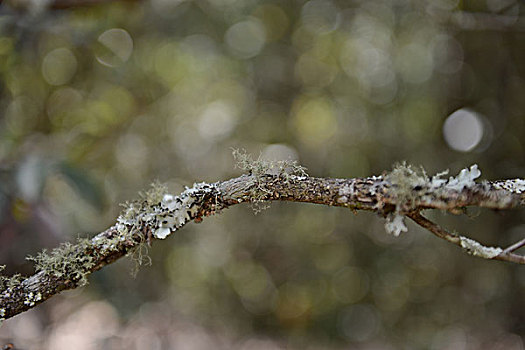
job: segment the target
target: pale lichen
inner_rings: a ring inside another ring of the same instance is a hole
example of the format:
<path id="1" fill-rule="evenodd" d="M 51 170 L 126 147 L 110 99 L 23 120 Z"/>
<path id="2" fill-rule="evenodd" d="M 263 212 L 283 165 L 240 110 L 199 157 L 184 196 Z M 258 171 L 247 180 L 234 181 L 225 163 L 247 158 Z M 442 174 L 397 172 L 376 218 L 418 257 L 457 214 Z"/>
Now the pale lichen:
<path id="1" fill-rule="evenodd" d="M 45 249 L 34 256 L 29 256 L 25 259 L 35 262 L 35 268 L 37 272 L 42 271 L 48 274 L 53 275 L 59 278 L 66 278 L 74 280 L 81 286 L 87 284 L 87 276 L 90 272 L 90 270 L 95 264 L 95 257 L 85 252 L 92 247 L 90 240 L 83 238 L 79 238 L 76 245 L 69 242 L 63 243 L 58 247 L 48 253 Z"/>
<path id="2" fill-rule="evenodd" d="M 460 236 L 460 244 L 463 249 L 469 254 L 487 259 L 492 259 L 504 251 L 500 247 L 488 247 L 483 245 L 476 241 L 466 237 Z"/>
<path id="3" fill-rule="evenodd" d="M 422 189 L 429 185 L 430 181 L 423 168 L 415 168 L 411 165 L 407 165 L 406 162 L 395 166 L 391 173 L 386 176 L 386 180 L 392 185 L 391 190 L 391 195 L 396 199 L 396 212 L 403 212 L 408 211 L 413 208 L 415 200 L 419 198 L 421 194 L 420 193 Z"/>
<path id="4" fill-rule="evenodd" d="M 254 186 L 252 186 L 252 191 L 246 200 L 251 202 L 252 208 L 256 214 L 270 207 L 264 200 L 273 194 L 263 186 L 262 176 L 275 176 L 283 180 L 286 184 L 291 180 L 292 176 L 297 180 L 305 180 L 308 176 L 306 168 L 300 165 L 294 160 L 270 160 L 264 159 L 260 154 L 257 159 L 253 159 L 252 155 L 247 153 L 244 149 L 232 149 L 233 156 L 236 161 L 236 167 L 247 172 L 254 177 Z"/>
<path id="5" fill-rule="evenodd" d="M 236 167 L 244 171 L 246 171 L 255 176 L 270 175 L 274 175 L 286 178 L 290 175 L 304 177 L 308 177 L 306 170 L 306 168 L 300 165 L 294 160 L 269 160 L 263 159 L 261 155 L 256 159 L 254 160 L 251 154 L 248 154 L 244 149 L 232 149 L 233 156 L 236 161 Z"/>
<path id="6" fill-rule="evenodd" d="M 481 174 L 481 172 L 478 168 L 477 164 L 475 164 L 470 167 L 470 169 L 466 168 L 461 170 L 459 174 L 455 177 L 450 177 L 448 181 L 444 186 L 448 188 L 460 191 L 466 188 L 470 188 L 476 184 L 474 180 L 478 178 Z M 438 179 L 437 181 L 441 182 Z M 433 180 L 434 183 L 434 177 Z M 432 184 L 435 185 L 437 184 Z"/>
<path id="7" fill-rule="evenodd" d="M 345 185 L 339 189 L 338 194 L 339 197 L 338 200 L 339 203 L 344 203 L 346 202 L 355 195 L 355 186 L 353 182 L 351 184 L 347 185 Z"/>
<path id="8" fill-rule="evenodd" d="M 23 303 L 28 306 L 31 307 L 35 305 L 38 302 L 42 300 L 42 296 L 40 292 L 37 293 L 29 292 L 26 296 Z"/>
<path id="9" fill-rule="evenodd" d="M 392 172 L 386 176 L 387 181 L 391 182 L 392 188 L 391 194 L 396 198 L 398 207 L 404 211 L 408 211 L 412 209 L 415 202 L 428 197 L 437 197 L 445 191 L 461 191 L 465 189 L 474 187 L 476 184 L 475 180 L 482 174 L 475 163 L 469 168 L 463 168 L 457 176 L 452 176 L 447 179 L 442 178 L 448 174 L 448 169 L 429 178 L 423 168 L 415 168 L 404 163 L 396 166 Z"/>
<path id="10" fill-rule="evenodd" d="M 19 285 L 22 281 L 24 279 L 22 275 L 18 273 L 11 276 L 5 276 L 1 274 L 1 272 L 5 269 L 5 265 L 0 265 L 0 288 L 2 290 L 9 290 L 14 288 Z"/>
<path id="11" fill-rule="evenodd" d="M 500 181 L 493 183 L 493 186 L 497 189 L 505 190 L 510 192 L 513 193 L 522 194 L 520 193 L 525 193 L 525 180 L 521 179 L 514 179 L 510 180 Z"/>
<path id="12" fill-rule="evenodd" d="M 189 221 L 195 218 L 202 209 L 203 202 L 206 197 L 215 196 L 219 194 L 218 190 L 215 185 L 202 182 L 203 183 L 196 183 L 190 188 L 186 187 L 186 190 L 178 196 L 168 194 L 166 187 L 154 184 L 151 190 L 143 194 L 141 199 L 131 203 L 127 203 L 122 213 L 117 219 L 117 231 L 125 233 L 134 233 L 141 228 L 147 227 L 154 237 L 158 239 L 165 239 L 172 233 L 183 226 Z M 212 210 L 219 210 L 222 208 L 216 207 Z"/>
<path id="13" fill-rule="evenodd" d="M 407 230 L 402 220 L 402 215 L 408 213 L 417 208 L 417 206 L 423 203 L 431 203 L 440 198 L 440 196 L 448 191 L 462 191 L 467 188 L 473 188 L 476 184 L 475 180 L 482 174 L 475 163 L 469 168 L 462 169 L 456 177 L 452 176 L 447 179 L 442 177 L 448 175 L 448 170 L 438 173 L 430 178 L 422 167 L 419 168 L 403 163 L 395 166 L 392 172 L 385 177 L 391 186 L 389 194 L 395 201 L 395 207 L 394 214 L 389 214 L 385 226 L 387 232 L 397 235 Z"/>
<path id="14" fill-rule="evenodd" d="M 388 233 L 393 235 L 397 237 L 398 236 L 403 232 L 407 232 L 408 230 L 404 222 L 404 216 L 396 213 L 391 213 L 393 214 L 388 215 L 385 222 L 385 229 Z"/>

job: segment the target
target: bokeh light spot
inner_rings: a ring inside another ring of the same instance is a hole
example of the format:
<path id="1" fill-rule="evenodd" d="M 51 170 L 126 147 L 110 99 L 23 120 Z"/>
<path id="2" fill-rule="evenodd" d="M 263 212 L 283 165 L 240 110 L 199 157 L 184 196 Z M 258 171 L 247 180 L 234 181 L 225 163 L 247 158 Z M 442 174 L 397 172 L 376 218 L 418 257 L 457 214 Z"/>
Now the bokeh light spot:
<path id="1" fill-rule="evenodd" d="M 339 322 L 339 327 L 340 331 L 344 337 L 352 341 L 357 341 L 361 342 L 372 338 L 377 332 L 380 326 L 380 321 L 375 308 L 369 305 L 360 304 L 349 307 L 341 312 Z"/>
<path id="2" fill-rule="evenodd" d="M 331 1 L 319 0 L 311 0 L 303 6 L 301 14 L 302 23 L 310 31 L 318 33 L 324 33 L 335 30 L 338 26 L 340 22 L 339 10 Z"/>
<path id="3" fill-rule="evenodd" d="M 314 146 L 319 145 L 325 142 L 334 135 L 337 129 L 338 125 L 333 108 L 329 102 L 323 98 L 315 98 L 313 99 L 300 99 L 296 102 L 294 119 L 293 120 L 293 126 L 299 138 L 306 143 Z"/>
<path id="4" fill-rule="evenodd" d="M 51 121 L 55 126 L 59 127 L 64 126 L 69 127 L 71 126 L 64 123 L 66 119 L 67 114 L 82 102 L 82 96 L 80 92 L 72 88 L 68 87 L 64 87 L 54 91 L 48 98 L 46 107 L 46 111 Z"/>
<path id="5" fill-rule="evenodd" d="M 445 140 L 449 146 L 451 148 L 457 151 L 466 152 L 473 150 L 479 143 L 483 137 L 484 129 L 483 124 L 478 114 L 468 109 L 460 109 L 451 114 L 446 120 L 443 126 L 443 133 Z"/>
<path id="6" fill-rule="evenodd" d="M 365 271 L 359 268 L 347 266 L 338 271 L 333 277 L 332 284 L 332 291 L 335 297 L 340 301 L 344 303 L 354 303 L 359 301 L 368 294 L 369 286 L 369 278 Z"/>
<path id="7" fill-rule="evenodd" d="M 429 51 L 425 46 L 416 43 L 412 43 L 401 48 L 397 58 L 397 64 L 398 70 L 402 77 L 407 82 L 417 84 L 425 82 L 431 77 L 434 66 L 433 58 Z"/>
<path id="8" fill-rule="evenodd" d="M 448 74 L 455 74 L 462 68 L 464 61 L 464 55 L 462 46 L 458 41 L 451 36 L 443 34 L 436 37 L 432 42 L 432 47 L 435 64 L 435 70 L 441 73 Z"/>
<path id="9" fill-rule="evenodd" d="M 182 3 L 186 2 L 186 0 L 152 0 L 151 3 L 153 10 L 159 15 L 163 17 L 169 17 L 167 16 L 174 14 L 172 13 L 177 13 L 177 11 Z"/>
<path id="10" fill-rule="evenodd" d="M 272 4 L 265 4 L 258 7 L 254 13 L 254 17 L 255 16 L 261 20 L 264 24 L 266 29 L 267 39 L 269 41 L 275 41 L 281 38 L 285 34 L 288 29 L 289 25 L 289 20 L 286 14 L 279 6 Z"/>
<path id="11" fill-rule="evenodd" d="M 133 50 L 133 41 L 129 33 L 123 29 L 119 28 L 112 28 L 104 32 L 98 37 L 98 41 L 101 45 L 101 46 L 96 54 L 97 61 L 105 66 L 114 67 L 118 66 L 127 61 L 131 55 Z"/>
<path id="12" fill-rule="evenodd" d="M 15 134 L 22 134 L 33 127 L 37 123 L 39 111 L 39 109 L 34 100 L 33 100 L 26 96 L 19 96 L 10 102 L 5 111 L 4 116 L 7 128 L 11 132 Z"/>
<path id="13" fill-rule="evenodd" d="M 299 318 L 310 310 L 312 306 L 312 301 L 305 288 L 303 288 L 299 285 L 294 283 L 288 282 L 279 288 L 279 294 L 278 307 L 276 311 L 278 316 L 283 322 L 287 323 L 291 321 L 295 318 Z M 296 320 L 295 322 L 300 322 L 300 320 Z"/>
<path id="14" fill-rule="evenodd" d="M 113 335 L 118 329 L 118 316 L 116 311 L 112 305 L 105 301 L 95 301 L 87 304 L 80 309 L 71 314 L 68 318 L 56 328 L 56 331 L 51 334 L 48 340 L 49 348 L 56 349 L 94 349 L 96 344 Z"/>
<path id="15" fill-rule="evenodd" d="M 337 74 L 337 69 L 333 66 L 315 58 L 313 55 L 305 54 L 298 59 L 296 66 L 296 75 L 300 78 L 304 85 L 308 85 L 318 87 L 323 87 L 329 85 L 333 81 Z"/>
<path id="16" fill-rule="evenodd" d="M 235 126 L 237 117 L 237 110 L 233 105 L 224 101 L 215 101 L 206 107 L 200 116 L 199 125 L 199 133 L 204 138 L 209 138 L 214 140 L 218 140 L 228 136 L 231 133 Z"/>
<path id="17" fill-rule="evenodd" d="M 250 18 L 250 19 L 236 23 L 228 29 L 225 35 L 225 41 L 234 56 L 241 58 L 250 58 L 259 54 L 263 48 L 266 40 L 266 33 L 265 28 L 261 21 L 255 18 Z"/>
<path id="18" fill-rule="evenodd" d="M 48 84 L 57 86 L 68 83 L 72 78 L 76 72 L 77 68 L 77 60 L 73 53 L 68 48 L 58 48 L 48 53 L 44 58 L 42 64 L 42 75 Z"/>
<path id="19" fill-rule="evenodd" d="M 139 135 L 135 134 L 126 134 L 120 138 L 115 149 L 115 155 L 117 160 L 123 168 L 127 170 L 136 169 L 140 169 L 145 160 L 148 155 L 148 149 L 146 144 L 143 139 Z"/>

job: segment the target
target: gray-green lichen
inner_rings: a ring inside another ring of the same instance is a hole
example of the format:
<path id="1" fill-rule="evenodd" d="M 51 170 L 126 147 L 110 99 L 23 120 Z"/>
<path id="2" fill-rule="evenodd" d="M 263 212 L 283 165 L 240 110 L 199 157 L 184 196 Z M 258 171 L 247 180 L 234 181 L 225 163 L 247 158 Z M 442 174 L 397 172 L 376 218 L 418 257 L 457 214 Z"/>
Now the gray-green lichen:
<path id="1" fill-rule="evenodd" d="M 482 174 L 475 163 L 469 168 L 462 169 L 458 175 L 447 178 L 443 178 L 448 174 L 448 170 L 438 173 L 430 178 L 423 168 L 415 168 L 404 163 L 395 167 L 391 173 L 385 177 L 392 185 L 391 195 L 396 198 L 398 209 L 405 211 L 413 209 L 416 201 L 432 200 L 432 197 L 437 197 L 445 191 L 461 191 L 467 188 L 471 188 L 476 185 L 475 180 Z"/>
<path id="2" fill-rule="evenodd" d="M 127 203 L 122 213 L 118 218 L 116 227 L 118 231 L 125 235 L 132 233 L 140 228 L 147 227 L 154 237 L 158 239 L 164 239 L 172 233 L 183 226 L 189 221 L 197 217 L 199 212 L 202 208 L 203 200 L 210 195 L 219 195 L 219 192 L 215 185 L 202 182 L 203 183 L 196 183 L 190 188 L 187 187 L 185 191 L 178 196 L 168 194 L 165 186 L 155 184 L 150 191 L 143 194 L 141 199 L 130 203 Z M 222 209 L 217 206 L 211 210 L 217 210 Z"/>
<path id="3" fill-rule="evenodd" d="M 79 238 L 76 245 L 69 242 L 63 243 L 58 247 L 49 252 L 45 249 L 34 256 L 27 257 L 27 260 L 33 261 L 37 272 L 43 271 L 44 273 L 55 276 L 59 278 L 67 278 L 76 281 L 80 286 L 87 284 L 87 276 L 94 265 L 96 260 L 94 256 L 85 252 L 92 247 L 90 240 L 83 238 Z"/>
<path id="4" fill-rule="evenodd" d="M 404 216 L 396 213 L 391 213 L 393 214 L 389 214 L 386 218 L 385 225 L 385 229 L 388 233 L 393 235 L 397 237 L 398 236 L 403 232 L 407 232 L 408 230 L 404 222 Z"/>
<path id="5" fill-rule="evenodd" d="M 496 189 L 500 189 L 508 191 L 512 193 L 516 193 L 518 194 L 525 193 L 525 180 L 521 179 L 515 179 L 511 180 L 499 181 L 493 184 Z"/>
<path id="6" fill-rule="evenodd" d="M 281 179 L 287 184 L 293 175 L 297 180 L 307 179 L 308 175 L 305 168 L 293 160 L 266 160 L 259 156 L 256 160 L 243 149 L 232 149 L 233 156 L 236 161 L 236 167 L 247 172 L 254 177 L 254 186 L 252 186 L 252 191 L 246 201 L 252 202 L 252 208 L 256 214 L 270 206 L 264 200 L 272 193 L 267 190 L 263 184 L 262 177 L 267 176 L 275 176 Z"/>
<path id="7" fill-rule="evenodd" d="M 233 156 L 236 161 L 236 167 L 244 171 L 248 172 L 256 177 L 266 175 L 275 175 L 286 179 L 291 175 L 308 177 L 307 176 L 306 168 L 298 164 L 297 161 L 291 160 L 265 160 L 260 156 L 254 160 L 253 157 L 244 150 L 234 149 L 232 151 Z"/>
<path id="8" fill-rule="evenodd" d="M 484 246 L 478 242 L 469 238 L 461 236 L 460 239 L 460 244 L 463 249 L 468 253 L 472 255 L 481 257 L 487 259 L 492 259 L 504 251 L 500 247 L 490 247 Z"/>
<path id="9" fill-rule="evenodd" d="M 24 300 L 24 304 L 30 307 L 34 306 L 36 303 L 42 300 L 42 296 L 40 292 L 35 293 L 31 292 L 29 292 L 26 296 Z"/>
<path id="10" fill-rule="evenodd" d="M 0 287 L 3 291 L 3 289 L 7 289 L 9 284 L 11 284 L 11 278 L 4 276 L 0 274 Z M 0 308 L 0 327 L 5 319 L 4 317 L 6 313 L 6 311 L 4 308 Z M 4 270 L 6 266 L 4 265 L 0 265 L 0 273 Z"/>
<path id="11" fill-rule="evenodd" d="M 150 260 L 147 254 L 147 231 L 155 238 L 163 239 L 192 219 L 196 218 L 202 207 L 202 202 L 206 196 L 219 194 L 215 186 L 204 183 L 197 183 L 191 188 L 187 188 L 179 197 L 168 194 L 165 186 L 155 183 L 150 190 L 141 194 L 140 199 L 126 204 L 124 210 L 118 218 L 113 234 L 100 234 L 91 239 L 79 238 L 75 244 L 67 242 L 50 251 L 44 250 L 35 256 L 31 256 L 26 259 L 34 262 L 36 271 L 72 281 L 78 285 L 87 285 L 87 277 L 96 265 L 100 263 L 113 252 L 128 248 L 128 255 L 139 265 L 148 264 Z M 19 275 L 8 277 L 0 276 L 0 287 L 8 294 L 11 287 L 18 285 L 22 279 Z M 30 306 L 41 300 L 41 294 L 29 294 L 23 304 Z M 210 211 L 222 209 L 212 205 Z M 0 272 L 4 269 L 0 265 Z"/>
<path id="12" fill-rule="evenodd" d="M 469 168 L 462 169 L 458 175 L 447 178 L 443 178 L 448 174 L 448 170 L 429 177 L 422 167 L 418 168 L 403 163 L 394 167 L 393 171 L 384 178 L 391 184 L 390 194 L 395 200 L 395 212 L 390 214 L 386 217 L 385 228 L 387 232 L 397 236 L 402 232 L 406 232 L 407 229 L 403 219 L 403 214 L 407 213 L 416 208 L 418 204 L 426 203 L 430 203 L 438 198 L 443 193 L 447 191 L 461 191 L 467 188 L 473 188 L 476 184 L 475 180 L 482 174 L 475 163 Z"/>
<path id="13" fill-rule="evenodd" d="M 0 289 L 5 291 L 4 294 L 9 292 L 11 290 L 20 285 L 24 278 L 21 274 L 15 274 L 11 276 L 5 276 L 1 274 L 1 272 L 5 269 L 5 265 L 0 265 Z"/>

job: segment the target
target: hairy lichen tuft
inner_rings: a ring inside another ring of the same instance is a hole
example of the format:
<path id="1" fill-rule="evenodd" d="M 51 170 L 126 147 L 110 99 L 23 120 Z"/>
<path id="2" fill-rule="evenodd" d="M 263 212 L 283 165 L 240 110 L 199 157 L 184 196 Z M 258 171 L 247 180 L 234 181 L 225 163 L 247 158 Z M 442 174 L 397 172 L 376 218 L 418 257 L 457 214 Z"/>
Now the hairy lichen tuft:
<path id="1" fill-rule="evenodd" d="M 429 179 L 425 171 L 422 167 L 417 168 L 404 162 L 395 166 L 391 173 L 386 176 L 386 180 L 390 182 L 392 186 L 392 194 L 396 199 L 397 202 L 396 211 L 400 212 L 410 210 L 413 206 L 415 201 L 420 195 L 420 191 L 429 184 Z"/>
<path id="2" fill-rule="evenodd" d="M 95 263 L 94 257 L 90 254 L 86 253 L 92 247 L 90 241 L 84 238 L 79 238 L 76 245 L 69 242 L 63 243 L 58 247 L 48 252 L 44 249 L 35 256 L 28 256 L 26 259 L 35 263 L 35 268 L 37 272 L 43 271 L 44 273 L 61 278 L 66 278 L 76 282 L 81 286 L 87 284 L 87 276 Z"/>
<path id="3" fill-rule="evenodd" d="M 256 159 L 253 159 L 252 155 L 247 153 L 244 149 L 233 149 L 232 152 L 233 156 L 236 161 L 236 167 L 244 171 L 246 171 L 255 176 L 271 175 L 275 175 L 286 178 L 291 175 L 300 176 L 308 176 L 306 168 L 300 165 L 294 160 L 269 160 L 263 159 L 261 155 Z"/>
<path id="4" fill-rule="evenodd" d="M 270 207 L 265 200 L 271 193 L 262 184 L 262 177 L 267 176 L 276 176 L 284 180 L 285 183 L 291 180 L 291 176 L 300 177 L 307 177 L 306 168 L 300 165 L 294 160 L 264 160 L 260 154 L 257 159 L 253 159 L 252 155 L 247 153 L 244 149 L 232 149 L 233 156 L 236 161 L 236 167 L 247 172 L 254 177 L 255 183 L 250 194 L 249 200 L 252 204 L 252 208 L 256 214 Z"/>
<path id="5" fill-rule="evenodd" d="M 23 280 L 24 279 L 22 275 L 17 273 L 11 276 L 5 276 L 1 274 L 5 269 L 6 265 L 0 265 L 0 289 L 3 290 L 7 289 L 11 289 L 19 285 Z"/>

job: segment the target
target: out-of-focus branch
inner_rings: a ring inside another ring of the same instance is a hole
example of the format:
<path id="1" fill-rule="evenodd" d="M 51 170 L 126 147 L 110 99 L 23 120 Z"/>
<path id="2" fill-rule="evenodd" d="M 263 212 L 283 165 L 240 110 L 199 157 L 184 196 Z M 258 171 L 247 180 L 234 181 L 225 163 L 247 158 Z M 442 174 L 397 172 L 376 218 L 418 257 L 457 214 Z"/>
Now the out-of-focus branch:
<path id="1" fill-rule="evenodd" d="M 92 6 L 107 3 L 113 3 L 117 2 L 124 3 L 138 2 L 142 0 L 0 0 L 0 5 L 4 4 L 14 9 L 24 12 L 26 11 L 31 12 L 39 12 L 46 9 L 52 9 L 56 10 L 63 9 Z"/>
<path id="2" fill-rule="evenodd" d="M 507 15 L 491 13 L 478 13 L 459 11 L 450 14 L 449 23 L 457 28 L 467 31 L 485 31 L 508 32 L 508 31 L 517 32 L 525 31 L 525 20 L 517 11 L 515 15 Z"/>
<path id="3" fill-rule="evenodd" d="M 62 9 L 78 7 L 92 6 L 104 3 L 115 2 L 125 3 L 138 2 L 142 0 L 51 0 L 48 8 L 55 9 Z"/>
<path id="4" fill-rule="evenodd" d="M 156 187 L 128 205 L 112 227 L 90 239 L 82 239 L 76 244 L 65 244 L 50 253 L 42 253 L 31 259 L 36 261 L 37 273 L 25 279 L 3 277 L 0 281 L 0 319 L 7 319 L 31 308 L 63 290 L 75 288 L 86 283 L 87 276 L 103 267 L 157 239 L 163 239 L 191 221 L 200 222 L 203 218 L 217 213 L 233 205 L 246 202 L 253 203 L 279 200 L 284 201 L 313 203 L 376 212 L 387 219 L 386 230 L 396 234 L 406 230 L 402 217 L 407 216 L 437 236 L 461 247 L 470 254 L 484 258 L 525 264 L 525 258 L 512 252 L 525 245 L 525 239 L 505 249 L 486 247 L 469 238 L 450 233 L 422 216 L 420 212 L 426 209 L 439 209 L 460 213 L 465 206 L 475 206 L 502 210 L 514 208 L 524 204 L 524 180 L 513 180 L 477 183 L 473 181 L 480 173 L 476 166 L 464 170 L 457 176 L 444 180 L 440 174 L 430 178 L 403 165 L 387 175 L 350 179 L 318 178 L 306 176 L 293 167 L 291 172 L 284 166 L 276 172 L 250 167 L 251 174 L 212 184 L 198 183 L 177 196 L 169 194 L 161 187 Z"/>

